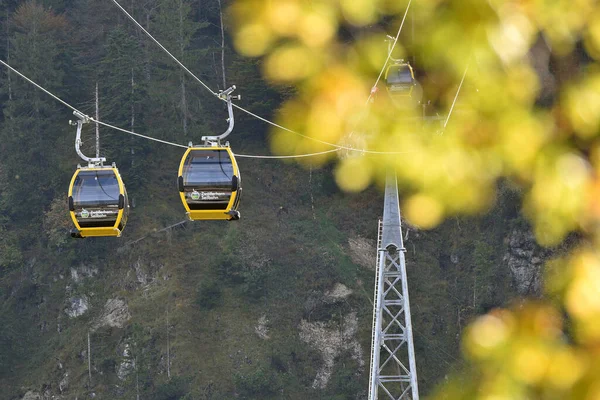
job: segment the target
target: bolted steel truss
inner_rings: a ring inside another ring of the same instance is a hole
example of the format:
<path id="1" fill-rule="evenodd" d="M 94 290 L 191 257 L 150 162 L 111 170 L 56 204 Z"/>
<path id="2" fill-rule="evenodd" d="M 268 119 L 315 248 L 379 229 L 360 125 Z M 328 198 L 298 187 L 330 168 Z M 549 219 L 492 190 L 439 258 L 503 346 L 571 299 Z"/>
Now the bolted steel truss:
<path id="1" fill-rule="evenodd" d="M 401 229 L 401 219 L 396 178 L 394 174 L 387 174 L 383 220 L 379 220 L 378 254 L 375 286 L 369 400 L 419 400 L 415 357 L 405 261 L 405 252 Z"/>

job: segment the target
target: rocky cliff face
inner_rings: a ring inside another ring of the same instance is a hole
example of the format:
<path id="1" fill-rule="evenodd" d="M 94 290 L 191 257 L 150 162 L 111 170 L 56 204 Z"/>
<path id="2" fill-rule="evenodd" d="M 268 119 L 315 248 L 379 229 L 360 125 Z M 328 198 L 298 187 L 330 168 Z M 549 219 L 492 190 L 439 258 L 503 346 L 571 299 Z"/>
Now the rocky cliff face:
<path id="1" fill-rule="evenodd" d="M 506 252 L 503 260 L 510 270 L 513 280 L 513 284 L 518 294 L 524 296 L 541 294 L 542 286 L 542 266 L 551 255 L 552 251 L 538 245 L 531 230 L 523 228 L 513 228 L 508 234 L 505 240 L 506 248 Z"/>
<path id="2" fill-rule="evenodd" d="M 322 389 L 326 388 L 334 370 L 336 359 L 344 352 L 350 352 L 352 359 L 356 361 L 359 367 L 357 377 L 363 372 L 365 364 L 362 347 L 356 338 L 358 330 L 358 322 L 357 313 L 353 311 L 343 317 L 342 321 L 312 322 L 302 319 L 298 327 L 300 339 L 318 351 L 322 357 L 323 363 L 317 372 L 312 384 L 312 389 Z M 345 300 L 353 292 L 341 283 L 336 283 L 334 287 L 326 292 L 320 302 L 327 304 L 332 304 Z"/>
<path id="3" fill-rule="evenodd" d="M 179 398 L 184 397 L 215 400 L 238 398 L 256 399 L 361 398 L 367 388 L 371 332 L 374 269 L 377 255 L 376 238 L 381 202 L 373 192 L 351 198 L 319 195 L 313 200 L 324 208 L 324 218 L 313 220 L 309 201 L 303 204 L 299 194 L 284 203 L 296 212 L 284 215 L 268 208 L 281 199 L 267 190 L 248 190 L 248 216 L 238 224 L 192 224 L 168 237 L 158 233 L 131 246 L 120 246 L 121 242 L 95 241 L 69 243 L 82 255 L 62 265 L 61 255 L 52 254 L 35 265 L 37 276 L 15 273 L 15 283 L 8 292 L 14 301 L 15 319 L 27 314 L 31 326 L 47 320 L 35 350 L 29 350 L 23 362 L 30 362 L 17 384 L 0 378 L 0 399 L 4 389 L 11 390 L 10 400 L 109 398 Z M 409 283 L 421 394 L 426 395 L 460 356 L 460 332 L 478 314 L 507 303 L 514 294 L 534 296 L 541 292 L 543 264 L 553 252 L 540 247 L 517 213 L 507 213 L 501 205 L 488 216 L 450 220 L 430 232 L 405 225 Z M 279 180 L 302 182 L 304 171 L 297 170 L 290 179 L 282 168 Z M 45 358 L 38 365 L 27 358 L 36 352 Z M 181 397 L 166 397 L 167 393 L 181 393 Z M 13 320 L 12 314 L 0 322 Z M 60 324 L 54 330 L 51 320 Z M 347 209 L 355 210 L 349 218 Z M 91 358 L 88 353 L 88 332 Z"/>

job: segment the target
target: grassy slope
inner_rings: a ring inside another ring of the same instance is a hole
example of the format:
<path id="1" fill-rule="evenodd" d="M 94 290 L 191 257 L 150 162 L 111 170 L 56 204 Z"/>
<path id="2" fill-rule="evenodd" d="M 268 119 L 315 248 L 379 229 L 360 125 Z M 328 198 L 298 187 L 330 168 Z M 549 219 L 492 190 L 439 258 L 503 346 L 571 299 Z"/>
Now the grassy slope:
<path id="1" fill-rule="evenodd" d="M 2 285 L 5 297 L 1 318 L 10 322 L 13 336 L 4 340 L 3 347 L 24 347 L 6 363 L 12 367 L 0 376 L 0 391 L 12 399 L 22 395 L 27 388 L 39 390 L 46 383 L 55 394 L 66 369 L 69 373 L 68 398 L 94 391 L 102 397 L 133 398 L 137 385 L 145 398 L 178 398 L 178 393 L 191 393 L 191 399 L 227 399 L 238 393 L 241 398 L 272 399 L 344 399 L 367 387 L 368 366 L 358 379 L 354 376 L 357 364 L 346 354 L 341 356 L 327 390 L 315 391 L 309 388 L 321 363 L 320 355 L 298 339 L 298 321 L 309 317 L 305 305 L 308 299 L 340 282 L 355 290 L 347 302 L 332 306 L 319 306 L 310 313 L 311 320 L 334 321 L 353 310 L 358 312 L 360 327 L 358 336 L 368 365 L 371 324 L 371 291 L 374 273 L 352 264 L 346 250 L 348 237 L 376 238 L 377 217 L 382 213 L 382 198 L 374 189 L 358 195 L 345 195 L 336 191 L 329 168 L 313 172 L 309 187 L 309 170 L 277 161 L 239 160 L 243 178 L 242 220 L 234 223 L 195 223 L 167 234 L 151 232 L 184 218 L 173 179 L 180 152 L 168 150 L 156 163 L 145 185 L 129 195 L 137 202 L 123 239 L 77 241 L 61 252 L 43 248 L 32 252 L 36 265 L 6 276 Z M 511 295 L 508 271 L 502 266 L 503 238 L 508 222 L 514 216 L 503 203 L 486 217 L 450 221 L 431 233 L 411 231 L 406 247 L 418 369 L 422 393 L 428 393 L 458 358 L 459 331 L 474 315 L 503 302 Z M 126 298 L 132 317 L 125 329 L 101 328 L 92 333 L 93 379 L 89 386 L 85 354 L 88 329 L 108 298 Z M 66 298 L 85 293 L 90 299 L 91 311 L 76 319 L 70 319 L 63 313 Z M 126 342 L 137 361 L 138 371 L 121 383 L 115 375 Z M 70 268 L 91 264 L 99 269 L 98 276 L 75 285 L 70 279 Z M 261 315 L 268 315 L 271 340 L 260 340 L 253 329 Z M 197 304 L 199 288 L 214 290 L 215 306 L 211 308 Z M 167 308 L 169 312 L 169 338 L 171 354 L 171 385 L 166 378 Z M 134 266 L 137 262 L 150 278 L 147 286 L 138 282 Z M 127 248 L 123 244 L 147 234 L 151 236 Z M 39 333 L 42 321 L 47 321 L 48 331 Z M 314 215 L 311 207 L 310 190 L 315 197 Z M 265 152 L 251 148 L 244 152 Z"/>

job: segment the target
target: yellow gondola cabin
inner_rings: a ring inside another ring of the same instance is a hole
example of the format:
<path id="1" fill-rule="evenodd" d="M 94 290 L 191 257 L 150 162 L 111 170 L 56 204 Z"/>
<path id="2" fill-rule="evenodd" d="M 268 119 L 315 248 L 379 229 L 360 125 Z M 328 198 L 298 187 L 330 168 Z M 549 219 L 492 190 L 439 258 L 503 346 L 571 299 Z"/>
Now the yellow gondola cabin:
<path id="1" fill-rule="evenodd" d="M 129 212 L 129 207 L 126 189 L 117 168 L 113 166 L 97 166 L 81 167 L 76 170 L 71 181 L 68 194 L 68 201 L 71 218 L 76 229 L 71 232 L 71 236 L 82 238 L 89 237 L 120 236 L 126 224 Z"/>
<path id="2" fill-rule="evenodd" d="M 190 147 L 183 155 L 178 172 L 178 187 L 183 205 L 190 220 L 237 220 L 241 217 L 238 209 L 241 193 L 241 180 L 239 170 L 233 153 L 227 145 L 212 144 L 205 146 Z"/>

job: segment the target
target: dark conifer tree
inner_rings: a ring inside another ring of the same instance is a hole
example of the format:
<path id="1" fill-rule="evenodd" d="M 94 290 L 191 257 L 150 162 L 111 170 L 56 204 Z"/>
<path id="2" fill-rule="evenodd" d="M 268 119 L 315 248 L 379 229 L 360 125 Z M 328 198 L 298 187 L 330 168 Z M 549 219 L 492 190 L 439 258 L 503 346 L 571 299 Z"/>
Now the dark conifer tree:
<path id="1" fill-rule="evenodd" d="M 8 74 L 4 73 L 1 87 L 6 99 L 6 92 L 10 90 L 10 96 L 4 104 L 4 123 L 0 132 L 0 151 L 3 155 L 2 166 L 10 185 L 3 190 L 3 203 L 7 208 L 5 212 L 12 217 L 13 221 L 22 221 L 37 217 L 36 221 L 41 223 L 40 215 L 53 196 L 56 188 L 53 184 L 60 171 L 53 167 L 56 163 L 56 154 L 64 151 L 56 146 L 62 143 L 61 138 L 66 132 L 65 118 L 70 113 L 48 96 L 13 74 L 9 88 Z M 67 68 L 62 50 L 68 31 L 68 25 L 65 18 L 33 2 L 26 2 L 16 11 L 11 21 L 11 63 L 23 73 L 47 89 L 60 96 L 65 93 L 63 85 Z"/>

